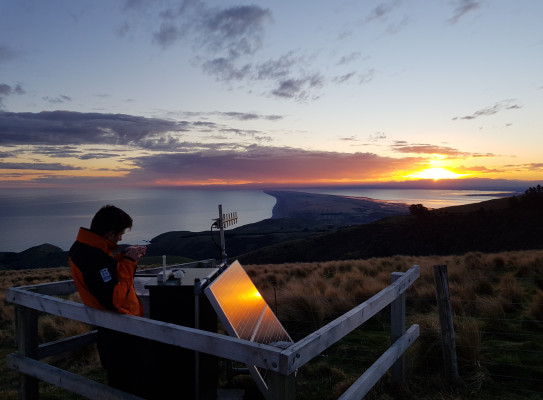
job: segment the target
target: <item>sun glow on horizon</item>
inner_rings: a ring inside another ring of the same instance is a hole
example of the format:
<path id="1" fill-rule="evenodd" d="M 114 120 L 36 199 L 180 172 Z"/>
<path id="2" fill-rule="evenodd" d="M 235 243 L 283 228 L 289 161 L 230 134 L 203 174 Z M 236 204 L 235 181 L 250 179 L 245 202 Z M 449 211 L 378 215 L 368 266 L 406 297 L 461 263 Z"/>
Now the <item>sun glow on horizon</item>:
<path id="1" fill-rule="evenodd" d="M 431 167 L 415 172 L 411 174 L 407 175 L 407 178 L 414 179 L 431 179 L 435 181 L 442 179 L 456 179 L 465 175 L 459 174 L 450 170 L 446 168 L 440 167 Z"/>

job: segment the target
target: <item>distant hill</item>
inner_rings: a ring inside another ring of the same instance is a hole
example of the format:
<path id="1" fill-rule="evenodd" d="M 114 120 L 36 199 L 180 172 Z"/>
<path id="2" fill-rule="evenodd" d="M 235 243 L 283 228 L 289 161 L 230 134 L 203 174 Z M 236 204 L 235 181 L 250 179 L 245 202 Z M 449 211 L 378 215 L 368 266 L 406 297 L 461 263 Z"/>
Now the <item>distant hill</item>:
<path id="1" fill-rule="evenodd" d="M 18 253 L 14 252 L 0 252 L 0 270 L 5 269 L 16 269 L 39 268 L 48 268 L 60 266 L 67 266 L 67 253 L 58 247 L 50 244 L 43 244 L 38 246 L 32 247 L 24 251 Z"/>
<path id="2" fill-rule="evenodd" d="M 387 216 L 408 213 L 407 205 L 360 198 L 355 199 L 329 195 L 314 194 L 290 191 L 270 191 L 269 194 L 276 197 L 277 201 L 273 211 L 273 218 L 231 229 L 225 231 L 227 256 L 234 257 L 277 243 L 299 239 L 334 231 L 340 227 L 374 221 Z M 216 243 L 220 241 L 218 230 L 212 233 L 208 231 L 200 232 L 175 231 L 165 233 L 153 238 L 148 246 L 147 255 L 150 260 L 162 255 L 199 259 L 220 258 L 220 250 Z M 48 244 L 34 247 L 19 253 L 0 253 L 0 269 L 16 269 L 61 266 L 68 266 L 68 253 L 57 247 Z M 144 258 L 141 263 L 147 263 Z"/>
<path id="3" fill-rule="evenodd" d="M 273 209 L 273 217 L 256 223 L 246 225 L 225 231 L 226 250 L 229 257 L 235 257 L 271 245 L 323 234 L 327 232 L 334 232 L 341 227 L 372 222 L 387 216 L 408 214 L 408 205 L 400 203 L 392 203 L 362 198 L 352 198 L 337 196 L 289 191 L 265 191 L 275 197 L 277 201 Z M 189 232 L 169 232 L 153 238 L 148 248 L 147 255 L 158 255 L 163 254 L 180 255 L 195 259 L 220 258 L 220 250 L 215 242 L 219 242 L 219 236 L 216 230 L 213 236 L 208 232 L 193 233 Z"/>
<path id="4" fill-rule="evenodd" d="M 415 215 L 390 217 L 371 223 L 344 228 L 335 232 L 301 240 L 273 245 L 238 257 L 242 263 L 251 264 L 320 261 L 378 257 L 400 255 L 434 255 L 461 254 L 472 251 L 497 252 L 516 250 L 543 249 L 543 193 L 533 198 L 521 196 L 486 201 L 481 203 L 430 210 L 424 209 Z"/>
<path id="5" fill-rule="evenodd" d="M 421 206 L 412 208 L 405 205 L 362 199 L 294 192 L 270 192 L 278 198 L 273 218 L 225 231 L 227 256 L 231 259 L 236 258 L 246 264 L 257 264 L 366 258 L 399 255 L 437 255 L 462 254 L 470 251 L 497 252 L 512 250 L 543 249 L 543 193 L 539 192 L 532 196 L 525 195 L 486 201 L 480 203 L 430 210 Z M 152 239 L 147 252 L 150 261 L 163 254 L 194 259 L 220 258 L 219 233 L 215 232 L 190 232 L 182 231 L 165 233 Z M 68 266 L 67 253 L 54 246 L 46 244 L 17 253 L 0 253 L 0 269 L 14 269 L 63 266 Z"/>

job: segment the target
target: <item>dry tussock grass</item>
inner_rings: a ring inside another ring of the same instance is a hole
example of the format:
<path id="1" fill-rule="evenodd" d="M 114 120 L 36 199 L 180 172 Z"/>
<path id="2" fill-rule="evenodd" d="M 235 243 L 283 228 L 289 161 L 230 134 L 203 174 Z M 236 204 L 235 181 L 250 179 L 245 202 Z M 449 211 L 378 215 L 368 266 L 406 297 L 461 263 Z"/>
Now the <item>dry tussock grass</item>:
<path id="1" fill-rule="evenodd" d="M 539 321 L 543 321 L 543 291 L 538 289 L 536 293 L 533 297 L 533 301 L 531 306 L 530 313 L 535 319 Z"/>
<path id="2" fill-rule="evenodd" d="M 244 268 L 295 340 L 317 329 L 374 295 L 389 285 L 391 272 L 405 272 L 413 265 L 420 265 L 421 276 L 407 292 L 408 310 L 408 325 L 415 323 L 420 325 L 421 335 L 409 351 L 409 361 L 413 370 L 441 369 L 440 329 L 436 306 L 433 265 L 447 265 L 456 335 L 459 362 L 475 371 L 483 371 L 479 366 L 482 362 L 483 332 L 497 328 L 502 329 L 511 314 L 520 319 L 531 319 L 537 324 L 543 322 L 543 250 L 489 254 L 474 252 L 463 255 L 418 257 L 402 256 L 369 259 L 311 263 L 289 263 L 278 265 L 249 265 Z M 69 268 L 14 271 L 0 271 L 0 344 L 13 346 L 13 306 L 6 302 L 6 290 L 10 287 L 70 279 Z M 86 332 L 89 328 L 83 324 L 52 316 L 40 317 L 39 332 L 42 341 L 49 341 Z M 322 372 L 331 375 L 332 387 L 343 388 L 353 378 L 344 376 L 343 372 L 320 367 Z M 96 357 L 95 353 L 84 355 L 90 359 Z M 78 301 L 76 294 L 69 298 Z"/>
<path id="3" fill-rule="evenodd" d="M 462 255 L 423 257 L 391 257 L 375 259 L 281 265 L 266 265 L 267 274 L 273 274 L 280 320 L 285 321 L 286 329 L 294 329 L 301 335 L 309 333 L 374 295 L 390 284 L 390 273 L 398 271 L 403 272 L 415 264 L 420 266 L 421 276 L 407 292 L 409 323 L 419 323 L 421 335 L 409 351 L 412 367 L 415 371 L 442 370 L 440 327 L 436 305 L 433 265 L 447 265 L 452 309 L 455 328 L 459 369 L 471 371 L 470 386 L 481 387 L 488 379 L 488 373 L 484 367 L 484 332 L 502 332 L 508 328 L 508 319 L 534 321 L 533 325 L 541 325 L 543 318 L 543 250 L 488 254 L 473 252 Z M 266 274 L 261 273 L 262 266 L 246 266 L 258 286 L 264 283 Z M 340 387 L 348 381 L 336 384 Z"/>
<path id="4" fill-rule="evenodd" d="M 507 274 L 500 279 L 500 287 L 499 287 L 501 298 L 505 307 L 509 310 L 514 310 L 514 309 L 522 307 L 522 303 L 524 296 L 524 292 L 522 288 L 519 284 L 515 277 L 511 274 Z"/>
<path id="5" fill-rule="evenodd" d="M 400 256 L 362 260 L 337 261 L 317 263 L 295 263 L 278 265 L 246 266 L 246 269 L 259 289 L 269 290 L 272 280 L 278 294 L 279 309 L 295 311 L 295 307 L 287 304 L 294 294 L 299 296 L 320 297 L 320 302 L 324 304 L 330 301 L 349 307 L 374 295 L 387 286 L 390 281 L 390 273 L 398 271 L 403 272 L 416 264 L 420 266 L 421 276 L 408 292 L 408 300 L 414 305 L 428 308 L 429 302 L 435 301 L 435 288 L 433 274 L 433 265 L 448 265 L 450 294 L 454 314 L 460 316 L 469 315 L 486 318 L 503 318 L 504 312 L 522 309 L 536 318 L 537 311 L 531 311 L 531 303 L 537 304 L 535 290 L 543 288 L 543 250 L 534 250 L 488 254 L 473 252 L 460 256 L 440 256 L 418 257 Z M 344 310 L 342 306 L 336 305 L 335 307 L 323 306 L 331 312 Z M 324 321 L 333 317 L 329 315 Z"/>
<path id="6" fill-rule="evenodd" d="M 7 289 L 14 287 L 41 284 L 41 283 L 54 282 L 71 279 L 71 274 L 69 268 L 63 267 L 59 268 L 41 269 L 9 271 L 0 271 L 0 329 L 0 342 L 5 344 L 14 343 L 13 332 L 13 325 L 15 317 L 14 312 L 14 306 L 6 301 Z M 64 318 L 50 315 L 45 315 L 40 317 L 38 329 L 39 338 L 41 342 L 53 341 L 62 338 L 80 334 L 89 331 L 89 327 L 85 324 Z M 80 301 L 80 297 L 77 292 L 67 297 L 70 301 Z"/>

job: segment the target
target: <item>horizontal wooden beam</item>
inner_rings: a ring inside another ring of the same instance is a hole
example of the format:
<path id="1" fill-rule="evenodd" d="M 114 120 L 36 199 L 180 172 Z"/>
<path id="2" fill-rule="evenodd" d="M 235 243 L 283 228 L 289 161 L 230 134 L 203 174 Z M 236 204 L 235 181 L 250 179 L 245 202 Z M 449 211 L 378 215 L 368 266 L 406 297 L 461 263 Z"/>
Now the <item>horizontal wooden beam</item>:
<path id="1" fill-rule="evenodd" d="M 74 350 L 80 347 L 89 345 L 95 343 L 97 340 L 97 332 L 98 331 L 94 330 L 89 332 L 55 341 L 46 343 L 39 345 L 37 353 L 37 358 L 40 359 L 68 351 Z"/>
<path id="2" fill-rule="evenodd" d="M 364 397 L 371 389 L 403 354 L 419 336 L 419 325 L 412 325 L 392 346 L 379 357 L 377 361 L 373 363 L 371 367 L 366 370 L 363 375 L 340 396 L 338 400 L 358 400 Z"/>
<path id="3" fill-rule="evenodd" d="M 144 400 L 136 395 L 129 394 L 114 388 L 47 364 L 15 353 L 11 353 L 6 358 L 7 367 L 17 370 L 22 373 L 63 388 L 91 399 L 117 400 L 121 399 L 130 400 Z"/>
<path id="4" fill-rule="evenodd" d="M 206 353 L 266 369 L 285 375 L 290 375 L 309 361 L 375 315 L 406 291 L 420 275 L 420 268 L 415 264 L 395 282 L 360 305 L 284 350 L 271 346 L 215 333 L 139 317 L 94 309 L 83 304 L 61 299 L 50 295 L 57 295 L 75 287 L 72 281 L 59 282 L 55 284 L 36 285 L 9 289 L 7 295 L 7 301 L 36 310 L 142 337 L 184 348 Z"/>
<path id="5" fill-rule="evenodd" d="M 99 326 L 169 344 L 176 346 L 210 354 L 271 370 L 288 376 L 293 370 L 288 370 L 282 367 L 288 364 L 284 361 L 286 357 L 282 349 L 269 345 L 256 343 L 220 334 L 145 318 L 94 309 L 83 304 L 46 295 L 30 292 L 20 288 L 10 288 L 6 297 L 7 301 L 32 309 Z"/>
<path id="6" fill-rule="evenodd" d="M 281 366 L 283 370 L 290 367 L 292 371 L 302 366 L 341 339 L 349 333 L 374 316 L 402 294 L 411 286 L 420 275 L 420 266 L 414 265 L 395 282 L 372 297 L 326 325 L 302 339 L 286 350 L 284 352 L 288 359 L 289 367 Z"/>
<path id="7" fill-rule="evenodd" d="M 66 280 L 64 281 L 52 282 L 33 285 L 23 286 L 17 288 L 36 293 L 50 295 L 54 295 L 58 296 L 67 295 L 74 293 L 78 290 L 77 289 L 73 280 Z"/>
<path id="8" fill-rule="evenodd" d="M 166 265 L 166 269 L 181 268 L 210 268 L 216 266 L 216 259 L 206 259 L 204 260 L 194 261 L 180 264 L 176 264 Z M 155 276 L 156 278 L 157 273 L 162 271 L 164 267 L 160 266 L 161 267 L 157 267 L 145 269 L 141 269 L 137 271 L 135 276 Z"/>

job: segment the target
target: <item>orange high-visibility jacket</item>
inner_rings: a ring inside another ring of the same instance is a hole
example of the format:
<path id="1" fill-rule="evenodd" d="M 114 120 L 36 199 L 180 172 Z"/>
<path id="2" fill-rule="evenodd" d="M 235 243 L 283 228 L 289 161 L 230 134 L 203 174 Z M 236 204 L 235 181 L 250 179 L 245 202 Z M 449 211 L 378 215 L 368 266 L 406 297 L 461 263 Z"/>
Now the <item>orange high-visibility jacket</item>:
<path id="1" fill-rule="evenodd" d="M 113 256 L 113 252 L 119 247 L 105 238 L 81 227 L 77 237 L 69 252 L 69 261 L 72 274 L 77 288 L 84 304 L 102 310 L 112 310 L 120 313 L 143 316 L 143 308 L 134 288 L 134 278 L 137 262 L 123 253 Z"/>

